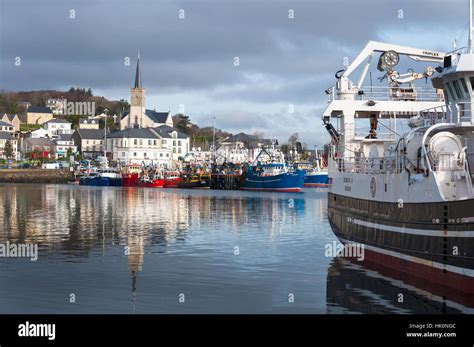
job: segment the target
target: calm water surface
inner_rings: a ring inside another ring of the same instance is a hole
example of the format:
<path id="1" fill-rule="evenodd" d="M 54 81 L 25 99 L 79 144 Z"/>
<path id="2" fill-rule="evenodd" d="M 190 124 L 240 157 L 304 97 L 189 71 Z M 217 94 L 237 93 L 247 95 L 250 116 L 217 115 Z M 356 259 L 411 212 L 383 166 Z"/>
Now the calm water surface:
<path id="1" fill-rule="evenodd" d="M 344 259 L 325 256 L 325 246 L 336 241 L 327 220 L 326 209 L 326 192 L 322 190 L 307 190 L 300 194 L 289 194 L 225 191 L 91 187 L 59 185 L 0 185 L 0 243 L 38 243 L 39 259 L 34 262 L 24 258 L 0 258 L 0 313 L 415 313 L 472 312 L 472 308 L 462 302 L 439 298 L 430 294 L 429 288 L 419 288 L 394 278 L 389 274 Z M 399 304 L 396 296 L 403 292 L 407 300 Z M 70 303 L 72 293 L 76 302 Z"/>

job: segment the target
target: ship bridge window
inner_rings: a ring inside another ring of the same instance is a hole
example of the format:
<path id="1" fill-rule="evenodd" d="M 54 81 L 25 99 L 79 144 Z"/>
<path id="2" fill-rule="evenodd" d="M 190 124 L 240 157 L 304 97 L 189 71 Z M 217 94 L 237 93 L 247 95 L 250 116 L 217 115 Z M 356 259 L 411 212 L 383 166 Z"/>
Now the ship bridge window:
<path id="1" fill-rule="evenodd" d="M 469 91 L 466 80 L 465 78 L 462 78 L 461 81 L 464 91 L 467 96 L 469 95 Z"/>
<path id="2" fill-rule="evenodd" d="M 455 100 L 456 98 L 450 82 L 447 82 L 447 85 L 450 96 L 452 100 Z"/>
<path id="3" fill-rule="evenodd" d="M 460 88 L 459 83 L 457 80 L 454 80 L 453 83 L 456 94 L 459 99 L 462 99 L 463 97 L 463 95 Z"/>

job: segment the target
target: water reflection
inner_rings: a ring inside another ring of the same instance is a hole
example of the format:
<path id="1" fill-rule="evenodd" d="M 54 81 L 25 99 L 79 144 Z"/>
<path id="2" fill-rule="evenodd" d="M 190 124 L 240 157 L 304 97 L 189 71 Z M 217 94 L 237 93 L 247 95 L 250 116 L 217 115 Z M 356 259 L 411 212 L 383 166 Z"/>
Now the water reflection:
<path id="1" fill-rule="evenodd" d="M 464 313 L 474 313 L 474 298 L 470 295 L 439 286 L 426 280 L 407 275 L 381 265 L 365 261 L 361 262 L 346 258 L 334 258 L 328 270 L 327 285 L 327 312 L 332 314 L 349 313 L 369 313 L 373 314 L 386 313 L 406 314 L 411 313 L 421 314 Z"/>
<path id="2" fill-rule="evenodd" d="M 304 244 L 310 253 L 315 249 L 300 240 L 314 237 L 315 226 L 324 224 L 325 203 L 318 195 L 307 207 L 308 195 L 290 194 L 151 189 L 83 187 L 52 185 L 0 185 L 0 242 L 37 243 L 39 250 L 38 264 L 30 264 L 8 259 L 0 259 L 0 266 L 2 294 L 3 312 L 78 312 L 128 312 L 123 292 L 129 292 L 125 299 L 132 304 L 131 312 L 212 312 L 226 306 L 219 303 L 213 306 L 212 300 L 219 300 L 246 281 L 260 281 L 264 273 L 273 283 L 259 283 L 264 288 L 278 287 L 280 281 L 273 278 L 273 269 L 278 268 L 291 275 L 284 275 L 291 281 L 292 261 L 277 265 L 285 259 L 295 259 L 300 246 Z M 165 305 L 151 295 L 173 297 L 177 294 L 171 291 L 185 286 L 189 292 L 195 287 L 199 290 L 192 293 L 210 302 L 208 308 L 203 310 L 204 305 L 176 307 L 169 303 Z M 72 307 L 59 302 L 58 296 L 72 287 L 77 291 L 85 291 L 92 302 L 88 305 Z M 32 299 L 33 288 L 17 287 L 22 276 L 30 277 L 45 301 Z M 259 295 L 268 295 L 256 286 L 252 292 L 256 301 L 266 303 Z M 242 247 L 243 257 L 231 257 L 235 245 Z M 127 282 L 123 282 L 123 270 L 128 274 Z M 272 307 L 260 308 L 253 305 L 257 311 L 264 311 Z M 287 299 L 287 293 L 282 293 L 282 298 Z"/>

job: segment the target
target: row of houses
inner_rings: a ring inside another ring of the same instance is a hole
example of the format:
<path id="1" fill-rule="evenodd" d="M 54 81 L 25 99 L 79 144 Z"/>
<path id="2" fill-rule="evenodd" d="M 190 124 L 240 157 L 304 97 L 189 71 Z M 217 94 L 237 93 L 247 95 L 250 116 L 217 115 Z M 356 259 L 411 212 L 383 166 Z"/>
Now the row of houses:
<path id="1" fill-rule="evenodd" d="M 72 129 L 72 124 L 66 120 L 54 118 L 44 123 L 42 127 L 27 133 L 19 133 L 16 126 L 0 120 L 0 158 L 6 158 L 4 151 L 6 143 L 9 140 L 13 148 L 13 158 L 18 159 L 26 157 L 33 152 L 40 153 L 45 156 L 57 159 L 69 155 L 79 153 L 85 158 L 94 159 L 105 154 L 112 160 L 126 164 L 153 163 L 169 166 L 189 152 L 189 137 L 175 128 L 165 124 L 148 128 L 128 128 L 118 131 L 112 132 L 99 129 L 99 125 L 93 121 L 82 120 L 78 129 Z"/>

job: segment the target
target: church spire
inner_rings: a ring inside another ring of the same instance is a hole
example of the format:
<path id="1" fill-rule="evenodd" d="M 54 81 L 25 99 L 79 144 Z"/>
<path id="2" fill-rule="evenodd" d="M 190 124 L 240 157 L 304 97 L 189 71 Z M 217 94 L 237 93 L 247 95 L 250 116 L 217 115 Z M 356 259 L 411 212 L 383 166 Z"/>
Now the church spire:
<path id="1" fill-rule="evenodd" d="M 141 80 L 140 65 L 140 54 L 138 51 L 138 56 L 136 70 L 135 83 L 134 88 L 142 88 Z"/>

